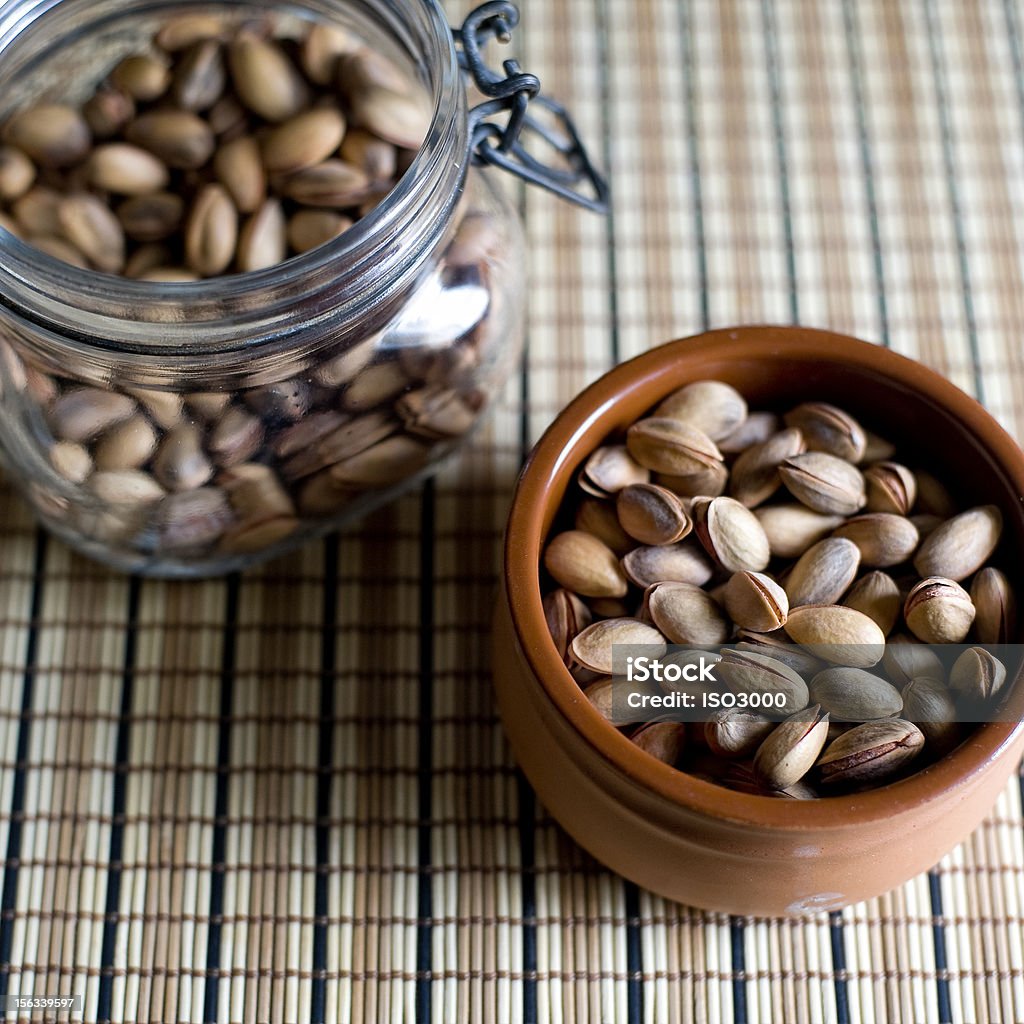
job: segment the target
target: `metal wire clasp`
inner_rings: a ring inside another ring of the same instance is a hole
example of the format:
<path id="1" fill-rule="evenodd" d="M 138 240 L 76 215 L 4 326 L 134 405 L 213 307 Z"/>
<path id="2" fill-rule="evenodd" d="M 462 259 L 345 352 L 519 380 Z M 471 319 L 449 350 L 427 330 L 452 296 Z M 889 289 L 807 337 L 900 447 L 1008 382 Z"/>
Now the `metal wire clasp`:
<path id="1" fill-rule="evenodd" d="M 518 61 L 510 59 L 503 62 L 504 75 L 491 70 L 484 61 L 481 51 L 492 37 L 506 44 L 519 21 L 518 8 L 505 0 L 493 0 L 473 10 L 464 21 L 460 29 L 453 30 L 460 66 L 472 79 L 479 91 L 487 98 L 469 111 L 470 147 L 474 162 L 496 165 L 533 184 L 539 185 L 561 197 L 595 212 L 607 214 L 609 198 L 608 182 L 593 164 L 568 113 L 562 105 L 540 94 L 540 81 L 535 75 L 522 71 Z M 559 164 L 547 163 L 528 153 L 526 143 L 532 136 L 552 148 L 559 159 Z M 527 108 L 530 103 L 540 106 L 551 115 L 551 125 L 541 123 L 529 114 Z M 509 115 L 504 124 L 489 119 L 506 111 Z M 590 187 L 585 192 L 579 188 L 580 184 Z"/>

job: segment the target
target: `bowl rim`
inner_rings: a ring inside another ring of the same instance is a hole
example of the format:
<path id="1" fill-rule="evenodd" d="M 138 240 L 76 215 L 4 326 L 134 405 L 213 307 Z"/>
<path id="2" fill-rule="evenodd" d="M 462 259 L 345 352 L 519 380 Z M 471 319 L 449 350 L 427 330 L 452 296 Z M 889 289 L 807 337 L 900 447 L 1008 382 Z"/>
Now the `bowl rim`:
<path id="1" fill-rule="evenodd" d="M 718 354 L 720 347 L 752 342 L 762 348 L 756 358 L 798 358 L 838 364 L 885 375 L 950 414 L 975 435 L 1019 493 L 1024 497 L 1024 452 L 980 403 L 931 368 L 882 346 L 829 330 L 796 326 L 746 325 L 706 331 L 660 344 L 607 371 L 565 406 L 535 445 L 518 478 L 510 508 L 503 547 L 503 588 L 517 644 L 548 699 L 566 721 L 608 765 L 669 803 L 719 820 L 774 830 L 801 831 L 825 828 L 844 830 L 914 810 L 962 788 L 1009 753 L 1024 733 L 1024 720 L 983 723 L 960 746 L 926 768 L 900 781 L 855 794 L 822 797 L 814 801 L 782 800 L 734 791 L 699 779 L 663 763 L 636 747 L 580 696 L 582 690 L 563 663 L 547 630 L 540 585 L 541 525 L 550 485 L 595 423 L 609 416 L 621 394 L 649 385 L 669 373 L 673 356 L 685 348 L 688 355 L 697 347 Z M 543 637 L 542 642 L 525 642 L 525 637 Z"/>

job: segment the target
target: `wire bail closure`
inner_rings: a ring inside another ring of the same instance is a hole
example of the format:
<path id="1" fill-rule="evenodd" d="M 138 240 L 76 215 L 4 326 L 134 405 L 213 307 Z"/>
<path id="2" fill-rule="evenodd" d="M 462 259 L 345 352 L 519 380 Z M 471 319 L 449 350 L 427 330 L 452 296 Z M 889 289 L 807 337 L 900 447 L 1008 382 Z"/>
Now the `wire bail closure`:
<path id="1" fill-rule="evenodd" d="M 604 214 L 609 208 L 609 188 L 605 178 L 592 162 L 566 109 L 560 104 L 540 94 L 541 85 L 537 76 L 523 71 L 515 59 L 503 61 L 504 75 L 491 70 L 484 60 L 481 52 L 491 38 L 507 44 L 520 19 L 517 7 L 506 0 L 492 0 L 473 10 L 454 33 L 460 68 L 471 77 L 478 90 L 487 98 L 469 111 L 470 149 L 474 163 L 494 165 L 591 211 Z M 546 163 L 527 152 L 525 142 L 532 135 L 549 146 L 561 159 L 563 166 Z M 528 113 L 529 103 L 538 105 L 552 115 L 553 126 L 542 124 Z M 504 124 L 488 119 L 506 112 L 510 113 Z"/>

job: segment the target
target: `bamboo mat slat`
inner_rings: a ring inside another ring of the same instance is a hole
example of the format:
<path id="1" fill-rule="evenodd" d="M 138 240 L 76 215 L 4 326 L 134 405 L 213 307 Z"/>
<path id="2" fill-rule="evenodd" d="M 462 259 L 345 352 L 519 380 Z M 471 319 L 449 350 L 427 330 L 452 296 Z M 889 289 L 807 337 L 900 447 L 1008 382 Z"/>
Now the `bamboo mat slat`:
<path id="1" fill-rule="evenodd" d="M 435 481 L 325 542 L 240 578 L 192 584 L 129 580 L 92 565 L 41 534 L 7 483 L 0 483 L 0 858 L 0 993 L 82 994 L 85 1021 L 499 1024 L 1024 1021 L 1024 778 L 1014 777 L 985 823 L 932 870 L 886 896 L 835 914 L 788 921 L 720 917 L 669 903 L 605 871 L 561 832 L 514 769 L 490 690 L 488 632 L 506 505 L 523 456 L 563 404 L 608 367 L 665 339 L 735 322 L 794 321 L 851 332 L 925 361 L 980 398 L 1014 435 L 1024 439 L 1024 12 L 1020 0 L 523 0 L 516 54 L 566 104 L 613 184 L 614 212 L 607 220 L 581 213 L 538 191 L 512 186 L 530 243 L 526 354 L 487 425 Z M 448 3 L 454 21 L 470 4 Z"/>

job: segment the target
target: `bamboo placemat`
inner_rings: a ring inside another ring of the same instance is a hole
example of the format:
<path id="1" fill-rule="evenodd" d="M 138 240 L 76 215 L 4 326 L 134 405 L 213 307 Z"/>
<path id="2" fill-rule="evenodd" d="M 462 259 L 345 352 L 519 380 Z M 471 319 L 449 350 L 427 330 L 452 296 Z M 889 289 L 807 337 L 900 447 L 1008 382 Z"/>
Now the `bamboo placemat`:
<path id="1" fill-rule="evenodd" d="M 0 925 L 0 992 L 82 993 L 87 1021 L 787 1022 L 1024 1021 L 1022 782 L 1015 778 L 984 825 L 931 872 L 878 900 L 831 915 L 785 922 L 723 918 L 670 904 L 604 871 L 564 837 L 515 772 L 495 714 L 488 673 L 488 629 L 505 507 L 523 453 L 568 398 L 611 365 L 661 340 L 732 322 L 794 321 L 852 332 L 922 359 L 980 397 L 1016 437 L 1024 437 L 1024 11 L 1010 0 L 525 0 L 516 52 L 570 108 L 613 179 L 615 214 L 602 221 L 533 191 L 519 193 L 531 247 L 527 358 L 486 430 L 439 479 L 335 538 L 240 579 L 184 584 L 133 581 L 105 572 L 38 533 L 10 488 L 0 489 L 0 856 L 5 857 Z"/>

